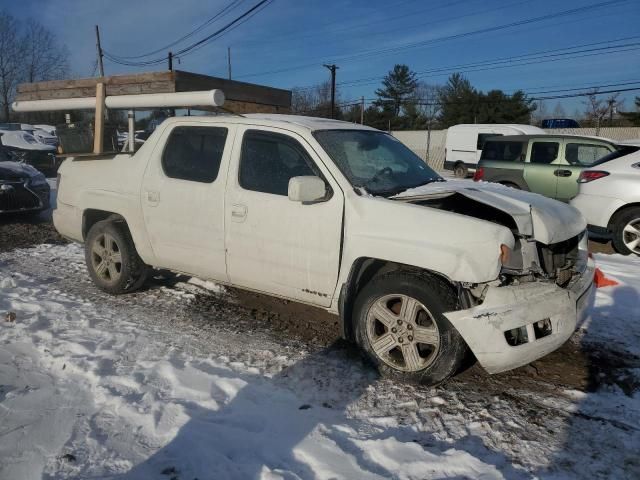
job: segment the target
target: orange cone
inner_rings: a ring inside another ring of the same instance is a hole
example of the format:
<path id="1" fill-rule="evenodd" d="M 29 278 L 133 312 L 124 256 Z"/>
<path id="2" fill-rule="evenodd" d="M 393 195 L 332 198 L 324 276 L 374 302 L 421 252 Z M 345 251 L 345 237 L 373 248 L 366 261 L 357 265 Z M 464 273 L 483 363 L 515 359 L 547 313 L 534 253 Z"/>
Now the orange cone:
<path id="1" fill-rule="evenodd" d="M 615 286 L 620 284 L 616 281 L 606 277 L 600 268 L 596 268 L 595 271 L 594 281 L 596 288 L 600 288 L 610 286 Z"/>

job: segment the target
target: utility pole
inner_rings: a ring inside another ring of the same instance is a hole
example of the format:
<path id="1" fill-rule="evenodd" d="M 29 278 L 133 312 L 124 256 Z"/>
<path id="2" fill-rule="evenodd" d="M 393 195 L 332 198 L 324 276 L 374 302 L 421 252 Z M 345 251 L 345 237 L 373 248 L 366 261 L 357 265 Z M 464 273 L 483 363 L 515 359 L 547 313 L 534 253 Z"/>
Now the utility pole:
<path id="1" fill-rule="evenodd" d="M 331 73 L 331 119 L 335 118 L 335 95 L 336 75 L 336 71 L 339 67 L 334 64 L 329 65 L 325 64 L 323 66 L 329 69 Z"/>
<path id="2" fill-rule="evenodd" d="M 97 52 L 98 58 L 98 64 L 101 77 L 104 77 L 103 54 L 103 52 L 101 46 L 99 29 L 98 25 L 95 25 L 96 41 Z"/>
<path id="3" fill-rule="evenodd" d="M 168 69 L 169 71 L 173 71 L 173 55 L 171 51 L 169 51 L 168 54 Z"/>
<path id="4" fill-rule="evenodd" d="M 231 70 L 231 54 L 230 47 L 228 47 L 228 78 L 230 81 L 232 77 Z"/>
<path id="5" fill-rule="evenodd" d="M 616 104 L 616 100 L 613 98 L 611 98 L 607 100 L 609 107 L 609 125 L 610 127 L 613 126 L 613 119 L 614 105 Z"/>
<path id="6" fill-rule="evenodd" d="M 365 124 L 364 123 L 364 113 L 365 105 L 364 96 L 362 96 L 361 99 L 361 125 Z"/>

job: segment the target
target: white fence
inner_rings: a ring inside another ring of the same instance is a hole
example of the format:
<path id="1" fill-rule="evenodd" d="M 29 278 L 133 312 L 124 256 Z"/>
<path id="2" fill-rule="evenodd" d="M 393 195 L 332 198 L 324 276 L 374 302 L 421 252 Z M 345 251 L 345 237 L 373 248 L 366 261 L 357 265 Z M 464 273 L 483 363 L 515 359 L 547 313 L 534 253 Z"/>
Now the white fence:
<path id="1" fill-rule="evenodd" d="M 391 133 L 419 156 L 423 159 L 428 160 L 428 164 L 433 168 L 437 170 L 442 170 L 445 158 L 446 130 L 436 130 L 431 132 L 429 154 L 427 157 L 427 130 L 422 131 L 395 131 Z M 608 127 L 601 128 L 598 136 L 615 140 L 623 140 L 636 139 L 640 138 L 640 127 Z M 570 129 L 551 129 L 546 132 L 554 134 L 563 134 L 596 136 L 596 128 L 572 128 Z"/>

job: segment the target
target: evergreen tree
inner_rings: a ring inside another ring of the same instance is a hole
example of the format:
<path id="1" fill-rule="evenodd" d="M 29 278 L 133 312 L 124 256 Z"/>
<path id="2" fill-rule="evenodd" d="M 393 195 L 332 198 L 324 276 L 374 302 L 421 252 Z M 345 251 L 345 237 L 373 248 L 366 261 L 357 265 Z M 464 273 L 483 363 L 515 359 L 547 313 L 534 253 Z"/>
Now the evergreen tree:
<path id="1" fill-rule="evenodd" d="M 383 88 L 376 89 L 375 93 L 378 99 L 375 103 L 376 106 L 389 109 L 396 118 L 399 115 L 406 101 L 413 96 L 417 86 L 416 74 L 406 65 L 396 64 L 393 69 L 384 78 L 383 83 Z"/>
<path id="2" fill-rule="evenodd" d="M 440 89 L 439 96 L 439 102 L 441 106 L 441 111 L 438 119 L 443 128 L 462 123 L 477 123 L 478 97 L 478 92 L 472 87 L 470 82 L 461 73 L 454 73 L 449 78 L 445 86 Z"/>

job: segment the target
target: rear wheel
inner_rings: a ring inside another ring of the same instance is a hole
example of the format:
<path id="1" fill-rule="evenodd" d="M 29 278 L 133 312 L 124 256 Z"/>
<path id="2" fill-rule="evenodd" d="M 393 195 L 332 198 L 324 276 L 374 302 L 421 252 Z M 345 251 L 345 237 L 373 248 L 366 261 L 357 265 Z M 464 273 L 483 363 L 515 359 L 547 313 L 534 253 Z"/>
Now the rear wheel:
<path id="1" fill-rule="evenodd" d="M 435 277 L 409 272 L 394 272 L 377 277 L 364 287 L 356 299 L 354 313 L 356 340 L 368 357 L 378 368 L 383 375 L 395 377 L 407 381 L 429 385 L 439 384 L 458 371 L 467 351 L 466 343 L 442 313 L 456 309 L 457 300 L 454 291 L 447 285 Z"/>
<path id="2" fill-rule="evenodd" d="M 617 214 L 612 223 L 613 236 L 612 241 L 614 247 L 617 252 L 626 255 L 634 254 L 640 256 L 640 208 L 634 207 L 624 210 Z"/>
<path id="3" fill-rule="evenodd" d="M 148 268 L 138 255 L 129 231 L 123 221 L 104 220 L 93 225 L 88 232 L 85 244 L 85 258 L 88 270 L 93 281 L 100 289 L 112 294 L 120 294 L 134 291 L 143 285 L 148 273 Z"/>
<path id="4" fill-rule="evenodd" d="M 461 178 L 466 178 L 468 174 L 468 170 L 466 166 L 461 163 L 459 163 L 455 165 L 454 169 L 454 173 L 456 177 Z"/>

